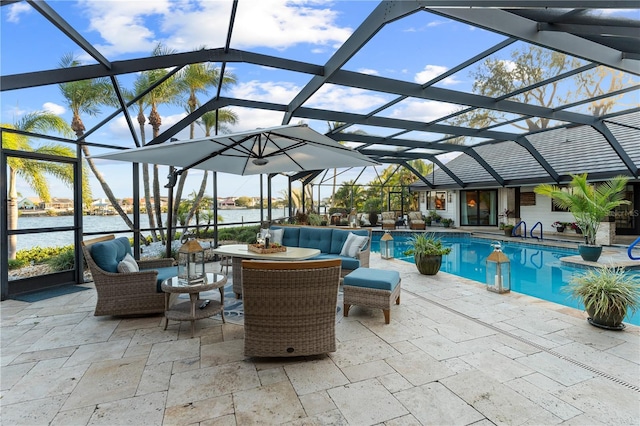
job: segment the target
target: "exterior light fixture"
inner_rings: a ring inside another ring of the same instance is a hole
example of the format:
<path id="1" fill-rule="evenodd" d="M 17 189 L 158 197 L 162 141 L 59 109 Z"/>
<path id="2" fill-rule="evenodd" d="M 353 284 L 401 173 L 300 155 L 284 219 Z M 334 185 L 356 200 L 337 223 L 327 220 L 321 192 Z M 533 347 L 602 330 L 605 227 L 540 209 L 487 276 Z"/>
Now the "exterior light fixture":
<path id="1" fill-rule="evenodd" d="M 383 235 L 380 240 L 380 251 L 382 259 L 394 259 L 394 240 L 388 230 Z"/>
<path id="2" fill-rule="evenodd" d="M 505 293 L 510 292 L 510 262 L 507 256 L 502 251 L 502 247 L 500 241 L 494 241 L 490 244 L 495 249 L 487 258 L 486 263 L 486 274 L 487 290 L 499 293 Z"/>

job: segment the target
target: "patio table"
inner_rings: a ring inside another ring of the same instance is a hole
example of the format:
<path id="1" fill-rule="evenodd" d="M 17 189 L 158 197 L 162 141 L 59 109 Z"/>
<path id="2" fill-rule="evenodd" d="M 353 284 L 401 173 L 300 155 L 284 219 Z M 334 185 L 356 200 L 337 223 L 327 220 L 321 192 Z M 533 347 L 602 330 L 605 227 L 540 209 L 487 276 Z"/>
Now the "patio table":
<path id="1" fill-rule="evenodd" d="M 233 245 L 224 245 L 212 250 L 213 253 L 223 256 L 231 257 L 232 263 L 233 290 L 238 298 L 242 298 L 242 259 L 276 260 L 277 261 L 293 261 L 306 260 L 314 257 L 320 254 L 320 250 L 311 248 L 293 247 L 286 247 L 286 251 L 273 253 L 260 253 L 249 251 L 246 244 L 237 244 Z"/>

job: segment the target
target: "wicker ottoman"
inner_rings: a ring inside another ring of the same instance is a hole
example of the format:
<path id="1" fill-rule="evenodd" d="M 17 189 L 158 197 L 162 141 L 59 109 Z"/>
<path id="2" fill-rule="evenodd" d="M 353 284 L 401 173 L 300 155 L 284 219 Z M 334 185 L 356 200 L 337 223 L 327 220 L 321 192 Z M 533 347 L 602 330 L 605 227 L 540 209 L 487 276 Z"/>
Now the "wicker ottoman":
<path id="1" fill-rule="evenodd" d="M 393 303 L 400 304 L 401 282 L 399 272 L 367 268 L 358 268 L 344 277 L 343 285 L 344 299 L 344 316 L 348 317 L 349 310 L 352 305 L 364 306 L 383 310 L 386 324 L 390 324 L 390 310 Z"/>

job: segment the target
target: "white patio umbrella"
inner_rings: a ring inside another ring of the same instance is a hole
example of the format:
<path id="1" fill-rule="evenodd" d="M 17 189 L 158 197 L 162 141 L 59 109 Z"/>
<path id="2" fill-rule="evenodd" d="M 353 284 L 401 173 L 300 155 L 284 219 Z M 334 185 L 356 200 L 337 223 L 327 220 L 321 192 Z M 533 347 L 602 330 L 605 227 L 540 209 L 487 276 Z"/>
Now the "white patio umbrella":
<path id="1" fill-rule="evenodd" d="M 165 143 L 156 145 L 119 151 L 93 156 L 94 158 L 163 165 L 180 168 L 169 175 L 169 182 L 166 187 L 172 188 L 175 184 L 179 173 L 193 168 L 239 175 L 248 175 L 321 170 L 338 168 L 380 165 L 376 161 L 317 132 L 305 125 L 286 125 L 231 134 Z M 167 232 L 171 235 L 171 218 L 168 218 Z M 167 253 L 168 257 L 170 252 L 168 244 Z"/>
<path id="2" fill-rule="evenodd" d="M 317 170 L 363 166 L 371 166 L 381 164 L 364 155 L 329 138 L 304 125 L 287 125 L 223 135 L 173 142 L 114 152 L 93 156 L 95 158 L 173 166 L 185 170 L 193 168 L 240 175 L 248 175 Z"/>

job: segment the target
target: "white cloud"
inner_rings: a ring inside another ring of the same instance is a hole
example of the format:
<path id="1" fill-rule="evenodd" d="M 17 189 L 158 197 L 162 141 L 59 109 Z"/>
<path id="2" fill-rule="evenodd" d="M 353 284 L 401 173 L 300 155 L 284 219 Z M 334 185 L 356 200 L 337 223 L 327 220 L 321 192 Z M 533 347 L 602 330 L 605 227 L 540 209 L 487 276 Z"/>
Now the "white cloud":
<path id="1" fill-rule="evenodd" d="M 9 12 L 7 16 L 7 22 L 18 23 L 21 15 L 31 13 L 33 9 L 30 5 L 25 2 L 19 2 L 13 4 L 9 6 Z"/>
<path id="2" fill-rule="evenodd" d="M 391 112 L 390 117 L 416 121 L 429 122 L 456 111 L 459 107 L 455 105 L 434 101 L 410 100 L 405 100 L 397 105 Z"/>
<path id="3" fill-rule="evenodd" d="M 324 84 L 309 100 L 304 106 L 338 111 L 357 112 L 367 112 L 376 107 L 385 103 L 388 99 L 382 96 L 360 89 Z"/>
<path id="4" fill-rule="evenodd" d="M 448 70 L 447 67 L 436 65 L 426 65 L 423 70 L 419 72 L 414 76 L 414 80 L 416 83 L 423 84 L 442 74 Z M 455 78 L 455 76 L 451 76 L 442 80 L 442 84 L 447 85 L 455 85 L 461 83 L 460 81 Z"/>
<path id="5" fill-rule="evenodd" d="M 295 84 L 290 82 L 264 82 L 256 80 L 240 83 L 230 89 L 231 96 L 243 99 L 265 101 L 285 104 L 290 102 L 300 90 L 301 88 Z"/>
<path id="6" fill-rule="evenodd" d="M 98 32 L 105 42 L 95 44 L 99 51 L 108 56 L 134 52 L 150 52 L 159 40 L 161 38 L 149 29 L 150 25 L 145 22 L 146 19 L 155 20 L 159 16 L 170 17 L 170 0 L 156 0 L 151 2 L 143 1 L 115 1 L 99 2 L 87 0 L 81 0 L 80 5 L 88 14 L 90 23 L 89 29 Z"/>
<path id="7" fill-rule="evenodd" d="M 373 69 L 362 68 L 357 71 L 364 74 L 373 75 L 380 75 L 378 71 Z"/>
<path id="8" fill-rule="evenodd" d="M 56 115 L 61 115 L 65 113 L 67 109 L 63 106 L 56 104 L 52 102 L 45 102 L 43 105 L 43 109 L 46 111 Z"/>
<path id="9" fill-rule="evenodd" d="M 158 41 L 179 51 L 190 51 L 201 46 L 220 47 L 225 44 L 232 2 L 195 0 L 191 2 L 165 0 L 149 1 L 118 1 L 100 2 L 81 0 L 81 6 L 87 11 L 90 21 L 90 29 L 98 32 L 105 42 L 95 44 L 103 54 L 110 56 L 134 52 L 150 52 Z M 338 13 L 330 9 L 317 7 L 317 2 L 302 0 L 296 2 L 281 0 L 240 2 L 238 9 L 231 42 L 231 48 L 264 47 L 283 49 L 302 43 L 308 43 L 332 48 L 349 37 L 353 29 L 340 27 L 335 24 Z M 156 33 L 149 28 L 157 28 Z"/>

